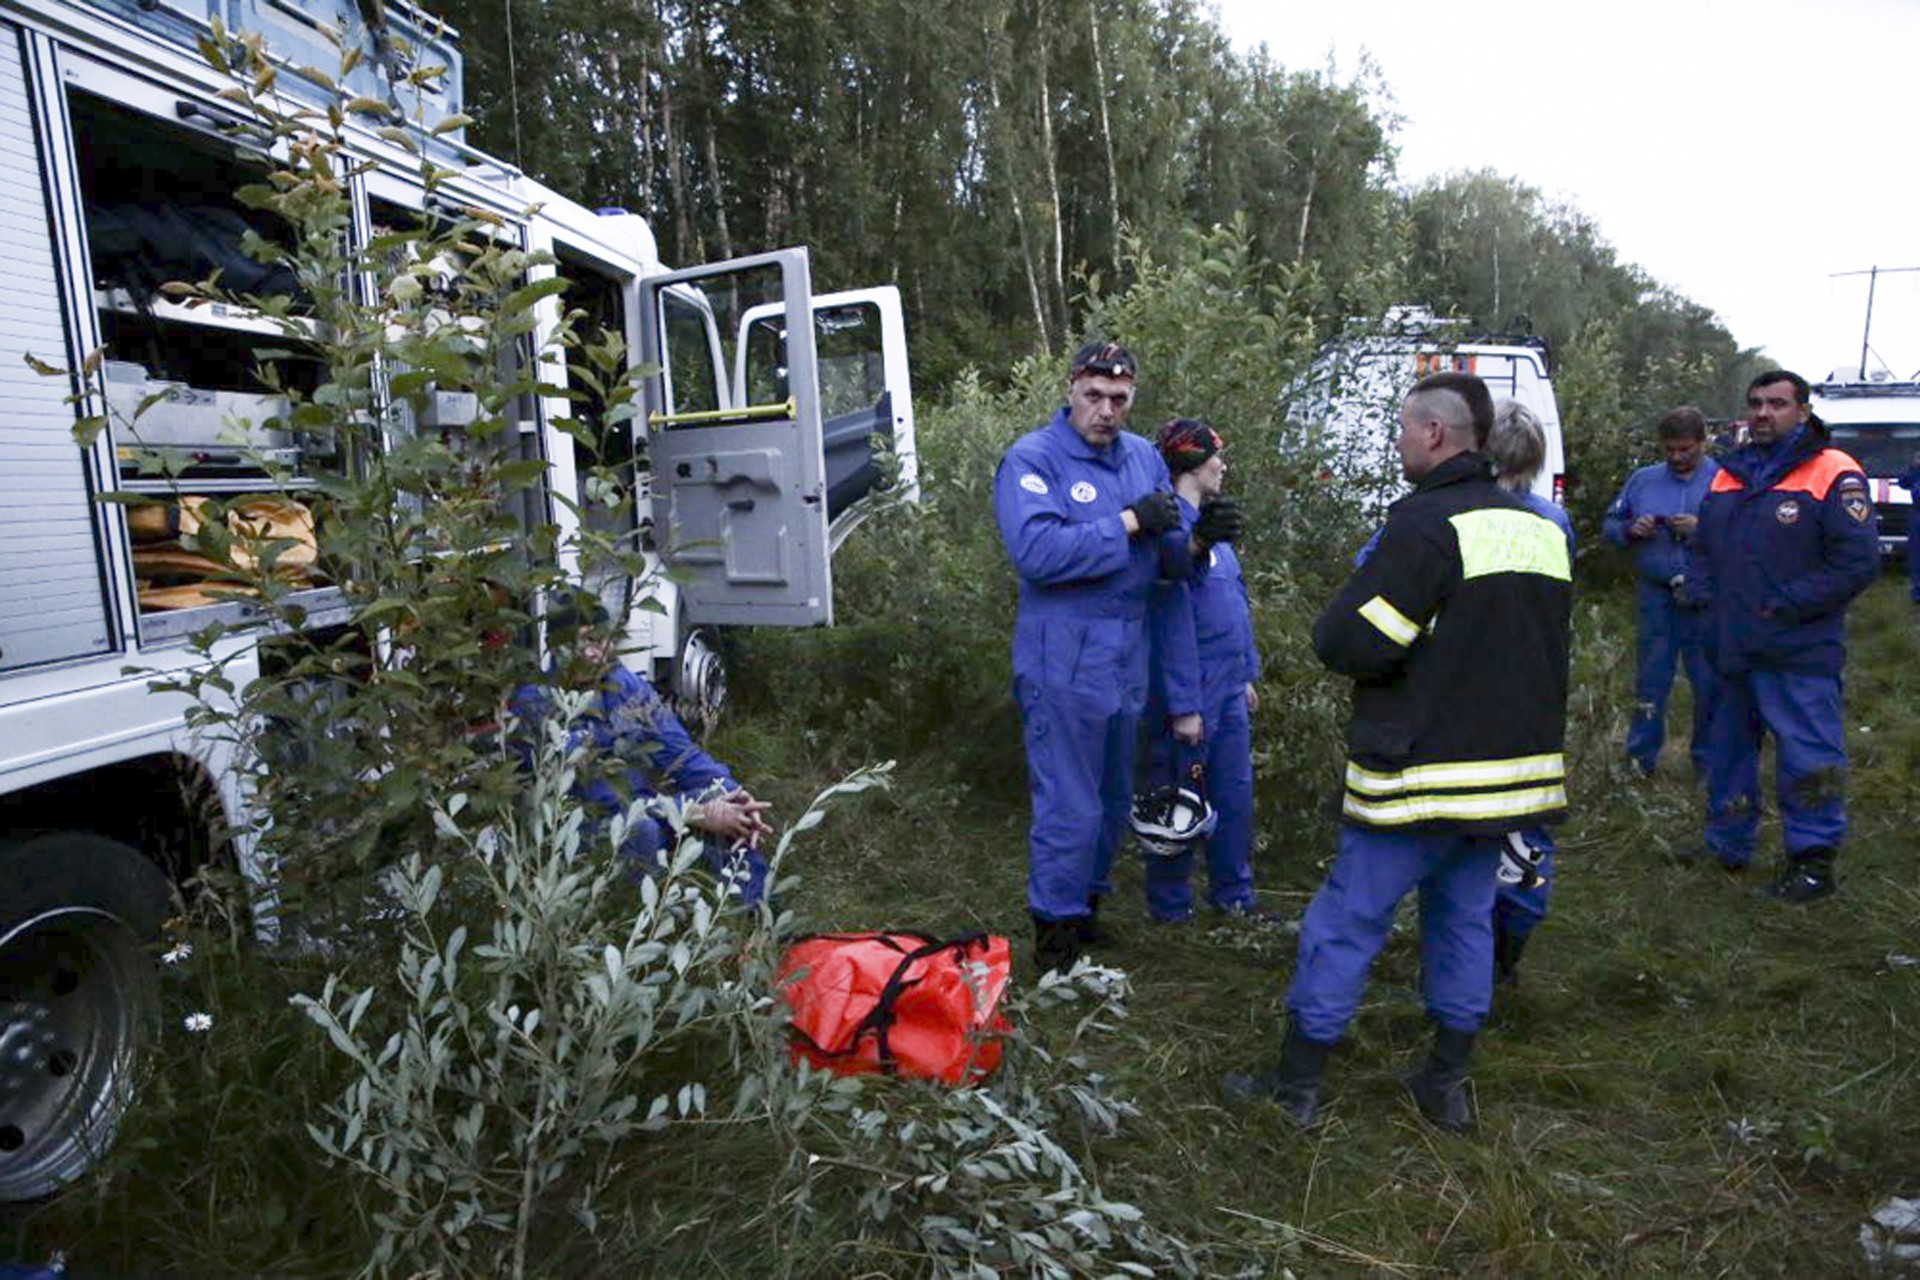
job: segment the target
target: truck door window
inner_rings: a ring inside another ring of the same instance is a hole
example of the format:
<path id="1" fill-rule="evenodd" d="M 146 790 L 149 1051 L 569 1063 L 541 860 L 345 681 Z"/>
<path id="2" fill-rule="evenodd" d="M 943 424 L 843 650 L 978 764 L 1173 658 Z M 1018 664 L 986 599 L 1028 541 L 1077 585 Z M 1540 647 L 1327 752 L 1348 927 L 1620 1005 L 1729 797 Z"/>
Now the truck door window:
<path id="1" fill-rule="evenodd" d="M 677 291 L 668 291 L 663 296 L 664 325 L 667 349 L 667 395 L 670 413 L 709 412 L 722 408 L 719 391 L 720 378 L 714 355 L 715 325 L 712 313 L 699 306 L 691 296 Z"/>

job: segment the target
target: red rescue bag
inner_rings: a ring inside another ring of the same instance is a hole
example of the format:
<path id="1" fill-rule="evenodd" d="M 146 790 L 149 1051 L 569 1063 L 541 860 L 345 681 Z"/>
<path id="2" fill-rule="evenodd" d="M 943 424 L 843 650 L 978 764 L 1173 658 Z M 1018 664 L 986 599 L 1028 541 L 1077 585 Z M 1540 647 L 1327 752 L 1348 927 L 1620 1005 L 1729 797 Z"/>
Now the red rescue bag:
<path id="1" fill-rule="evenodd" d="M 791 1008 L 792 1057 L 843 1075 L 879 1072 L 940 1080 L 955 1085 L 985 1077 L 998 1066 L 1003 1049 L 997 1037 L 1011 1028 L 998 1010 L 1010 973 L 1010 948 L 1006 937 L 979 935 L 944 941 L 922 933 L 896 931 L 810 937 L 794 945 L 783 959 L 779 977 L 782 993 Z"/>

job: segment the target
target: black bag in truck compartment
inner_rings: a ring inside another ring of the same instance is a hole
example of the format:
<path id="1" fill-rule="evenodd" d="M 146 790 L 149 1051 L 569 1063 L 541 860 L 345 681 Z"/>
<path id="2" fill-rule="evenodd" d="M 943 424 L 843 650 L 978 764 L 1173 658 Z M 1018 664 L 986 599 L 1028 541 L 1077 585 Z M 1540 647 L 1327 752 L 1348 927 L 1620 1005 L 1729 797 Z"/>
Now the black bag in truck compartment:
<path id="1" fill-rule="evenodd" d="M 141 202 L 116 202 L 97 204 L 88 209 L 89 242 L 98 283 L 123 289 L 142 299 L 169 281 L 199 281 L 218 268 L 223 288 L 255 294 L 292 293 L 297 286 L 292 272 L 283 266 L 259 263 L 241 248 L 249 223 L 232 209 L 210 204 Z"/>

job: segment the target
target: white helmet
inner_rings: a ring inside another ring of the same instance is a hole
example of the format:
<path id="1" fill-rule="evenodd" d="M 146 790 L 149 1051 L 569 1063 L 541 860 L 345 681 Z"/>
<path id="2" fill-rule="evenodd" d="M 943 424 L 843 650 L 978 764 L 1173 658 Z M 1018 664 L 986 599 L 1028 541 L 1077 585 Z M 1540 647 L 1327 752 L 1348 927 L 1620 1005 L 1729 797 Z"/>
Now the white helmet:
<path id="1" fill-rule="evenodd" d="M 1501 848 L 1501 859 L 1496 876 L 1500 884 L 1522 890 L 1532 890 L 1544 884 L 1546 878 L 1541 869 L 1546 850 L 1529 842 L 1520 832 L 1510 832 L 1506 836 Z"/>
<path id="2" fill-rule="evenodd" d="M 1186 785 L 1161 787 L 1135 796 L 1130 816 L 1130 825 L 1143 851 L 1152 857 L 1177 857 L 1215 831 L 1219 816 L 1207 800 L 1203 765 L 1192 764 Z"/>

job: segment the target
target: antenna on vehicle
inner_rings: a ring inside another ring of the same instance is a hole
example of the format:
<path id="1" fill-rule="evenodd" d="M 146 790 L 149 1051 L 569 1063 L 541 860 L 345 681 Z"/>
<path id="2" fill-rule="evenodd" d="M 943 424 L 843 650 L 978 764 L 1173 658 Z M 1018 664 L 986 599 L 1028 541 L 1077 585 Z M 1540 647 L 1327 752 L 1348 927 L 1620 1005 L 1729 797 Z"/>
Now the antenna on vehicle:
<path id="1" fill-rule="evenodd" d="M 514 144 L 514 161 L 516 167 L 524 169 L 521 147 L 520 115 L 517 70 L 514 48 L 513 13 L 512 0 L 503 0 L 506 40 L 509 69 L 509 82 Z"/>
<path id="2" fill-rule="evenodd" d="M 1864 381 L 1867 377 L 1867 364 L 1873 304 L 1878 274 L 1906 273 L 1920 271 L 1920 267 L 1892 268 L 1880 268 L 1876 265 L 1864 271 L 1831 273 L 1830 278 L 1838 278 L 1863 274 L 1869 275 L 1869 288 L 1863 337 L 1859 376 Z"/>

